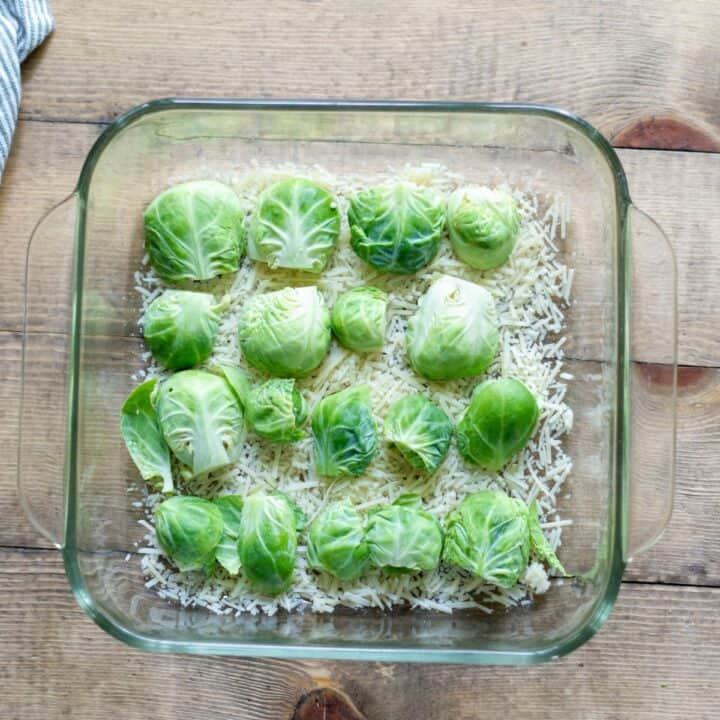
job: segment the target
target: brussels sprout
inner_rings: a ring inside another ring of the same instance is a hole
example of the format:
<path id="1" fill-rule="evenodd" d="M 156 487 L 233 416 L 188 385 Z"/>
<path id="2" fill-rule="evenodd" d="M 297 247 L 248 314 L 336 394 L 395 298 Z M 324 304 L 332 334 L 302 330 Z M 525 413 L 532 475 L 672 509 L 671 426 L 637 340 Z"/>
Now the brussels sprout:
<path id="1" fill-rule="evenodd" d="M 246 578 L 262 592 L 271 595 L 277 595 L 289 587 L 296 561 L 297 531 L 295 516 L 290 503 L 282 496 L 274 494 L 255 493 L 245 498 L 242 513 L 238 544 L 241 565 Z"/>
<path id="2" fill-rule="evenodd" d="M 157 410 L 159 423 L 166 441 L 175 456 L 185 465 L 189 467 L 192 477 L 211 472 L 234 462 L 243 436 L 243 413 L 241 407 L 229 386 L 222 378 L 201 370 L 186 370 L 172 376 L 161 384 L 157 400 Z"/>
<path id="3" fill-rule="evenodd" d="M 331 338 L 329 310 L 316 287 L 288 288 L 255 296 L 248 301 L 241 316 L 238 330 L 240 346 L 245 357 L 255 367 L 272 375 L 283 377 L 305 377 L 321 363 L 329 348 Z"/>
<path id="4" fill-rule="evenodd" d="M 151 264 L 159 276 L 167 281 L 176 283 L 187 280 L 208 280 L 225 273 L 237 271 L 245 244 L 244 217 L 240 201 L 234 191 L 218 181 L 194 181 L 173 186 L 158 195 L 145 210 L 144 217 L 145 246 Z"/>
<path id="5" fill-rule="evenodd" d="M 291 178 L 275 183 L 262 192 L 251 220 L 248 244 L 248 254 L 252 259 L 261 261 L 272 267 L 291 268 L 319 273 L 324 269 L 336 245 L 341 225 L 340 216 L 335 199 L 327 189 L 311 181 L 301 178 Z"/>
<path id="6" fill-rule="evenodd" d="M 530 538 L 531 552 L 549 567 L 565 577 L 570 577 L 560 562 L 543 532 L 540 523 L 537 501 L 533 500 L 528 509 L 528 518 Z"/>
<path id="7" fill-rule="evenodd" d="M 277 491 L 273 492 L 273 496 L 278 497 L 285 500 L 286 503 L 290 508 L 293 514 L 297 533 L 301 532 L 306 528 L 308 520 L 305 514 L 292 500 L 287 494 Z"/>
<path id="8" fill-rule="evenodd" d="M 435 569 L 439 563 L 443 542 L 443 531 L 436 519 L 422 508 L 420 495 L 407 494 L 397 498 L 392 505 L 374 509 L 369 512 L 368 530 L 366 536 L 371 563 L 391 574 L 400 574 Z"/>
<path id="9" fill-rule="evenodd" d="M 251 391 L 250 381 L 244 371 L 237 367 L 224 365 L 221 365 L 216 368 L 219 373 L 227 382 L 244 411 L 245 410 L 248 398 Z"/>
<path id="10" fill-rule="evenodd" d="M 449 198 L 447 211 L 448 227 L 452 247 L 458 258 L 473 268 L 484 270 L 495 268 L 505 262 L 514 248 L 520 226 L 520 216 L 515 201 L 508 193 L 483 187 L 469 186 L 455 191 Z"/>
<path id="11" fill-rule="evenodd" d="M 450 444 L 453 429 L 452 424 L 443 411 L 422 395 L 416 394 L 402 398 L 391 405 L 383 426 L 385 436 L 401 453 L 409 464 L 414 468 L 431 474 L 436 470 L 446 455 Z"/>
<path id="12" fill-rule="evenodd" d="M 387 294 L 375 287 L 367 286 L 350 290 L 342 294 L 334 304 L 331 313 L 331 327 L 340 344 L 348 349 L 358 352 L 372 352 L 381 350 L 384 344 L 386 331 Z"/>
<path id="13" fill-rule="evenodd" d="M 457 442 L 458 450 L 465 460 L 490 470 L 498 471 L 517 453 L 524 448 L 534 431 L 539 415 L 536 399 L 522 382 L 510 378 L 481 382 L 475 389 L 468 407 L 463 414 L 457 426 Z"/>
<path id="14" fill-rule="evenodd" d="M 348 213 L 352 248 L 361 259 L 381 271 L 402 274 L 414 273 L 432 261 L 438 250 L 445 222 L 445 211 L 442 197 L 433 190 L 404 182 L 392 185 L 380 186 L 361 191 L 351 198 Z"/>
<path id="15" fill-rule="evenodd" d="M 177 567 L 180 571 L 201 570 L 209 571 L 215 562 L 215 552 L 223 533 L 223 518 L 220 510 L 210 502 L 201 498 L 184 496 L 176 496 L 163 501 L 154 512 L 154 520 L 156 535 L 161 548 Z"/>
<path id="16" fill-rule="evenodd" d="M 362 474 L 370 463 L 375 453 L 377 444 L 376 424 L 372 414 L 369 386 L 361 384 L 323 398 L 315 407 L 312 414 L 312 432 L 315 442 L 315 463 L 317 471 L 320 475 L 333 477 L 344 476 L 354 476 Z"/>
<path id="17" fill-rule="evenodd" d="M 446 380 L 472 376 L 482 373 L 492 361 L 499 344 L 495 306 L 491 295 L 479 285 L 449 276 L 440 276 L 420 300 L 417 312 L 410 318 L 406 335 L 406 343 L 409 361 L 414 371 L 430 380 Z"/>
<path id="18" fill-rule="evenodd" d="M 246 415 L 249 425 L 257 434 L 266 439 L 278 442 L 295 442 L 305 438 L 308 434 L 300 428 L 308 415 L 305 400 L 295 387 L 295 381 L 291 379 L 271 379 L 250 392 L 246 406 Z"/>
<path id="19" fill-rule="evenodd" d="M 455 510 L 449 513 L 446 520 L 447 526 L 443 559 L 464 568 L 487 582 L 506 588 L 515 585 L 528 564 L 530 546 L 527 507 L 521 502 L 511 498 L 501 491 L 482 490 L 466 497 Z"/>
<path id="20" fill-rule="evenodd" d="M 369 550 L 365 537 L 364 523 L 362 517 L 352 505 L 346 502 L 340 502 L 329 505 L 314 521 L 308 531 L 308 563 L 313 568 L 322 570 L 344 581 L 356 580 L 366 571 L 369 560 Z"/>
<path id="21" fill-rule="evenodd" d="M 211 354 L 218 330 L 219 320 L 219 313 L 227 307 L 227 302 L 215 303 L 212 295 L 204 293 L 175 290 L 167 290 L 150 304 L 144 316 L 144 339 L 154 357 L 164 366 L 172 370 L 179 370 L 189 368 L 203 361 Z"/>
<path id="22" fill-rule="evenodd" d="M 144 480 L 151 481 L 165 493 L 171 492 L 174 486 L 171 470 L 169 449 L 161 431 L 151 397 L 157 381 L 153 379 L 145 382 L 135 388 L 129 395 L 122 406 L 120 423 L 121 433 L 129 453 Z"/>
<path id="23" fill-rule="evenodd" d="M 215 552 L 216 559 L 230 575 L 237 575 L 241 566 L 238 545 L 238 540 L 242 515 L 243 497 L 234 495 L 227 495 L 213 498 L 212 502 L 220 511 L 223 522 L 223 533 Z"/>

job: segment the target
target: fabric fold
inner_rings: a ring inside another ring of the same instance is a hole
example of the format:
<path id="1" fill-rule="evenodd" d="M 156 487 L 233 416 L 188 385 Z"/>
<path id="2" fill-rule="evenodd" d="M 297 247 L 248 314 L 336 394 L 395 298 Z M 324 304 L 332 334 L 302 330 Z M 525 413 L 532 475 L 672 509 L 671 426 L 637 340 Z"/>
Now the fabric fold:
<path id="1" fill-rule="evenodd" d="M 36 49 L 54 28 L 54 22 L 48 0 L 0 0 L 0 177 L 4 169 L 17 119 L 21 94 L 20 77 L 20 65 L 32 51 Z"/>

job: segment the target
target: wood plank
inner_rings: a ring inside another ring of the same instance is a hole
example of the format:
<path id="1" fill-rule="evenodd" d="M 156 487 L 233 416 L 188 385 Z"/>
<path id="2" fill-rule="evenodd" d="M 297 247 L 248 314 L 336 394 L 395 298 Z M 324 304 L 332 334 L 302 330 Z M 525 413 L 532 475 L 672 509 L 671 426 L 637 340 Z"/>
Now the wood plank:
<path id="1" fill-rule="evenodd" d="M 656 546 L 646 553 L 639 556 L 628 567 L 625 577 L 637 580 L 710 585 L 720 585 L 720 530 L 717 525 L 720 509 L 720 501 L 715 490 L 715 481 L 720 453 L 720 369 L 679 368 L 676 479 L 676 488 L 672 518 L 664 534 Z"/>
<path id="2" fill-rule="evenodd" d="M 720 275 L 720 227 L 715 225 L 720 219 L 720 209 L 715 199 L 720 196 L 720 155 L 694 153 L 621 150 L 618 154 L 625 168 L 632 198 L 638 207 L 650 215 L 666 233 L 676 253 L 678 276 L 678 341 L 679 363 L 687 365 L 720 365 L 720 346 L 715 309 L 720 306 L 720 287 L 715 279 Z M 714 212 L 710 207 L 711 203 L 717 207 Z"/>
<path id="3" fill-rule="evenodd" d="M 680 362 L 686 364 L 720 366 L 720 339 L 715 331 L 713 308 L 720 306 L 720 287 L 714 280 L 720 271 L 720 254 L 715 251 L 720 244 L 720 208 L 713 200 L 720 191 L 720 156 L 692 153 L 625 150 L 619 153 L 627 170 L 632 192 L 639 206 L 656 219 L 669 235 L 676 249 L 679 269 L 679 308 Z M 0 193 L 0 235 L 10 240 L 0 246 L 0 282 L 3 292 L 0 302 L 0 331 L 21 329 L 23 297 L 22 293 L 26 243 L 36 221 L 51 207 L 72 190 L 84 158 L 98 131 L 96 127 L 81 124 L 21 122 Z M 53 226 L 47 253 L 37 257 L 37 275 L 48 280 L 44 293 L 36 293 L 35 327 L 55 331 L 65 331 L 67 324 L 58 301 L 68 293 L 68 282 L 59 270 L 68 267 L 72 230 L 59 223 Z M 593 340 L 592 331 L 585 322 L 585 345 L 601 344 L 601 334 Z M 116 267 L 121 268 L 126 249 L 119 245 Z M 128 285 L 125 275 L 118 282 Z M 121 331 L 129 324 L 120 322 Z"/>
<path id="4" fill-rule="evenodd" d="M 720 461 L 720 369 L 681 369 L 678 414 L 678 454 L 675 511 L 668 530 L 656 548 L 632 564 L 627 572 L 631 579 L 704 585 L 720 585 L 720 533 L 716 519 L 720 514 L 720 497 L 714 490 L 715 471 Z M 136 339 L 100 339 L 87 361 L 108 392 L 89 399 L 93 419 L 88 428 L 89 457 L 96 451 L 102 462 L 92 464 L 96 500 L 105 518 L 110 519 L 111 533 L 101 523 L 98 532 L 113 549 L 128 548 L 142 535 L 128 511 L 129 498 L 124 489 L 135 475 L 118 436 L 113 408 L 118 408 L 131 384 L 126 370 L 137 350 Z M 35 433 L 27 437 L 30 443 L 37 437 L 38 462 L 28 465 L 26 480 L 34 497 L 42 497 L 39 507 L 48 524 L 58 526 L 58 513 L 52 514 L 61 497 L 61 465 L 65 420 L 60 407 L 65 387 L 54 375 L 62 356 L 62 339 L 55 336 L 34 336 L 34 355 L 43 361 L 32 371 L 29 418 L 34 418 Z M 585 570 L 592 562 L 596 540 L 590 528 L 595 526 L 597 514 L 593 509 L 603 498 L 595 484 L 606 481 L 591 469 L 603 436 L 597 421 L 592 384 L 589 379 L 572 386 L 569 397 L 576 413 L 576 428 L 567 445 L 583 482 L 573 478 L 567 488 L 573 499 L 563 500 L 565 511 L 580 523 L 577 536 L 567 535 L 566 558 Z M 0 526 L 0 545 L 47 547 L 47 541 L 33 530 L 20 510 L 15 490 L 19 388 L 20 337 L 16 334 L 0 333 L 0 376 L 5 378 L 0 406 L 0 443 L 6 450 L 7 461 L 0 470 L 0 516 L 6 519 Z M 651 459 L 659 455 L 650 433 L 641 437 L 647 445 L 640 455 Z M 113 468 L 104 482 L 103 467 Z M 123 479 L 121 488 L 116 485 L 118 475 Z M 580 369 L 570 368 L 580 378 Z"/>
<path id="5" fill-rule="evenodd" d="M 720 137 L 720 63 L 715 44 L 720 8 L 715 2 L 679 3 L 663 0 L 650 4 L 637 0 L 613 3 L 595 2 L 537 3 L 530 0 L 508 4 L 498 0 L 480 3 L 412 0 L 399 13 L 393 3 L 341 0 L 306 3 L 253 1 L 241 3 L 183 1 L 157 6 L 138 0 L 109 5 L 103 1 L 55 0 L 53 7 L 58 30 L 24 67 L 22 118 L 108 119 L 149 98 L 177 95 L 218 97 L 446 99 L 548 103 L 580 113 L 610 137 L 647 116 L 678 119 L 715 143 Z"/>
<path id="6" fill-rule="evenodd" d="M 247 720 L 290 717 L 300 696 L 320 686 L 330 686 L 348 694 L 368 720 L 391 718 L 402 720 L 420 717 L 477 719 L 480 707 L 486 719 L 507 718 L 508 710 L 529 720 L 546 720 L 549 708 L 560 717 L 591 717 L 595 720 L 678 720 L 691 717 L 701 720 L 715 719 L 720 696 L 716 667 L 720 659 L 720 624 L 717 620 L 718 589 L 625 584 L 607 625 L 585 646 L 556 662 L 523 669 L 462 666 L 242 659 L 153 654 L 132 650 L 112 639 L 85 617 L 70 594 L 58 554 L 51 551 L 5 551 L 0 551 L 0 583 L 5 591 L 6 611 L 0 615 L 0 635 L 4 638 L 4 716 L 24 720 L 81 717 L 89 720 L 106 716 L 108 707 L 125 720 L 146 718 L 151 707 L 153 717 L 192 718 L 240 718 Z"/>
<path id="7" fill-rule="evenodd" d="M 24 300 L 24 277 L 27 246 L 36 223 L 53 207 L 69 195 L 73 190 L 85 158 L 100 129 L 96 126 L 85 124 L 52 124 L 19 122 L 0 189 L 0 237 L 4 238 L 0 246 L 0 283 L 4 296 L 0 304 L 0 330 L 21 330 Z M 67 313 L 58 312 L 60 307 L 64 310 L 68 290 L 66 276 L 58 271 L 68 266 L 67 262 L 58 262 L 59 257 L 66 258 L 74 240 L 72 228 L 62 226 L 52 229 L 56 253 L 40 259 L 38 272 L 47 278 L 42 315 L 45 320 L 49 316 L 55 316 L 55 329 L 65 330 Z"/>

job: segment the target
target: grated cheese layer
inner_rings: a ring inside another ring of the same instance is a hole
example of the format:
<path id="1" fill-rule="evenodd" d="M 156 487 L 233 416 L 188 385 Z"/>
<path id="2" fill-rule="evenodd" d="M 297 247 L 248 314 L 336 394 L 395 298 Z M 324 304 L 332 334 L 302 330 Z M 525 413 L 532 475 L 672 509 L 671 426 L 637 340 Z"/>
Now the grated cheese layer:
<path id="1" fill-rule="evenodd" d="M 462 177 L 438 165 L 403 168 L 374 176 L 334 175 L 321 168 L 290 166 L 249 168 L 230 179 L 250 214 L 259 193 L 272 182 L 288 176 L 306 176 L 333 189 L 344 221 L 338 246 L 328 267 L 320 276 L 269 267 L 245 258 L 237 275 L 193 286 L 229 296 L 230 308 L 224 315 L 208 369 L 219 363 L 241 365 L 255 381 L 265 379 L 241 358 L 236 332 L 240 309 L 250 296 L 292 285 L 318 285 L 329 306 L 342 291 L 364 284 L 374 284 L 389 293 L 387 344 L 381 352 L 362 356 L 343 349 L 334 341 L 324 363 L 310 377 L 297 381 L 311 408 L 324 396 L 363 382 L 371 387 L 373 409 L 380 429 L 390 403 L 411 392 L 426 393 L 456 423 L 469 401 L 472 388 L 485 377 L 512 376 L 524 382 L 537 397 L 541 412 L 538 428 L 527 448 L 498 475 L 465 464 L 453 443 L 437 474 L 429 478 L 412 470 L 383 440 L 367 472 L 359 478 L 328 480 L 317 476 L 312 461 L 312 439 L 289 445 L 273 444 L 249 433 L 240 460 L 232 469 L 185 483 L 175 474 L 179 492 L 198 495 L 245 494 L 257 488 L 286 492 L 312 520 L 328 502 L 347 498 L 361 510 L 391 502 L 403 492 L 420 492 L 426 509 L 441 521 L 468 494 L 483 488 L 499 488 L 528 503 L 537 498 L 546 535 L 554 549 L 560 545 L 563 528 L 571 523 L 555 511 L 559 491 L 573 467 L 561 441 L 572 428 L 572 411 L 565 401 L 567 373 L 563 373 L 564 311 L 570 300 L 572 271 L 558 260 L 558 243 L 564 239 L 570 212 L 563 198 L 541 198 L 519 189 L 507 188 L 517 201 L 522 221 L 518 241 L 509 261 L 496 270 L 480 272 L 455 259 L 448 240 L 444 240 L 435 261 L 412 277 L 383 274 L 363 263 L 350 249 L 346 213 L 349 196 L 356 190 L 400 177 L 448 193 L 466 183 Z M 304 534 L 300 536 L 294 582 L 288 593 L 272 599 L 255 593 L 243 577 L 232 578 L 219 569 L 209 577 L 197 572 L 179 572 L 166 561 L 158 547 L 151 522 L 153 510 L 165 496 L 144 490 L 145 546 L 140 549 L 140 560 L 147 586 L 183 606 L 204 606 L 217 613 L 276 613 L 279 609 L 330 612 L 339 605 L 355 608 L 407 606 L 449 613 L 460 608 L 479 608 L 489 612 L 498 605 L 513 606 L 548 588 L 543 568 L 531 566 L 520 585 L 506 591 L 489 585 L 459 569 L 443 566 L 430 573 L 390 577 L 373 570 L 355 582 L 344 582 L 307 568 Z M 408 317 L 415 312 L 418 301 L 438 273 L 454 275 L 482 285 L 494 296 L 499 317 L 500 351 L 484 377 L 444 382 L 428 382 L 414 374 L 407 362 L 404 337 Z M 144 309 L 165 288 L 147 266 L 135 274 Z M 167 374 L 143 352 L 144 369 L 134 376 L 137 381 Z"/>

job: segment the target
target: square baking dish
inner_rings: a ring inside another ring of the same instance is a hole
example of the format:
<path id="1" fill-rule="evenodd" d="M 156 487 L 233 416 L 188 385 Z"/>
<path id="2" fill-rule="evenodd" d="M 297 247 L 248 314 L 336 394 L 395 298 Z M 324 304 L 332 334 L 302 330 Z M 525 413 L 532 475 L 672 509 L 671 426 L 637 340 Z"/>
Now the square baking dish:
<path id="1" fill-rule="evenodd" d="M 62 551 L 68 578 L 79 604 L 102 628 L 131 645 L 153 651 L 371 660 L 522 664 L 542 661 L 567 653 L 589 639 L 610 614 L 627 561 L 656 540 L 670 517 L 674 477 L 676 340 L 675 260 L 669 242 L 654 222 L 631 204 L 624 172 L 615 151 L 595 129 L 577 117 L 548 107 L 497 104 L 287 102 L 169 99 L 142 104 L 116 120 L 102 133 L 87 157 L 74 192 L 39 222 L 28 248 L 19 460 L 19 489 L 23 506 L 37 529 Z M 564 443 L 575 464 L 557 506 L 574 523 L 564 532 L 561 559 L 576 579 L 554 582 L 552 589 L 529 606 L 494 612 L 358 611 L 339 609 L 333 614 L 215 615 L 204 609 L 175 607 L 146 588 L 135 549 L 144 532 L 128 486 L 138 479 L 118 432 L 119 410 L 141 365 L 142 342 L 136 325 L 141 304 L 134 275 L 143 260 L 142 210 L 158 191 L 180 179 L 229 175 L 239 166 L 287 162 L 321 165 L 334 172 L 385 170 L 386 166 L 438 162 L 480 184 L 508 183 L 567 198 L 573 210 L 559 256 L 574 272 L 572 302 L 567 312 L 568 401 L 574 413 L 574 428 Z"/>

